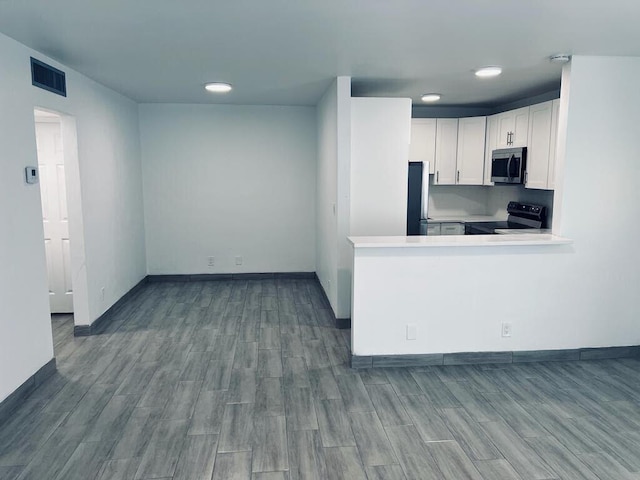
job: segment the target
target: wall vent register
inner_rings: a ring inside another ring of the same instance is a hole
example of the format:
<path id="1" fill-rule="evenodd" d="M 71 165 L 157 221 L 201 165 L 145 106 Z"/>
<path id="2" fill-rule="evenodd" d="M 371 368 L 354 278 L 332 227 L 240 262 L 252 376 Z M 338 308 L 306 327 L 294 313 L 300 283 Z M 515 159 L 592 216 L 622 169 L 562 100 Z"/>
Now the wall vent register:
<path id="1" fill-rule="evenodd" d="M 32 85 L 60 95 L 66 97 L 66 78 L 65 73 L 51 66 L 32 57 L 31 58 L 31 63 Z"/>

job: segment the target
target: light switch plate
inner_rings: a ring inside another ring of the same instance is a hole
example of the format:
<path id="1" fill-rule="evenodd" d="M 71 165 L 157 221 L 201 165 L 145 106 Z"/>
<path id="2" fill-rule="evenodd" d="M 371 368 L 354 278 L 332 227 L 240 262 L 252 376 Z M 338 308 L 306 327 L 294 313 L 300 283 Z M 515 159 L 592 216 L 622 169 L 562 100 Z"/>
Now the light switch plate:
<path id="1" fill-rule="evenodd" d="M 25 175 L 26 183 L 29 184 L 37 184 L 39 180 L 38 169 L 37 167 L 29 166 L 25 168 Z"/>

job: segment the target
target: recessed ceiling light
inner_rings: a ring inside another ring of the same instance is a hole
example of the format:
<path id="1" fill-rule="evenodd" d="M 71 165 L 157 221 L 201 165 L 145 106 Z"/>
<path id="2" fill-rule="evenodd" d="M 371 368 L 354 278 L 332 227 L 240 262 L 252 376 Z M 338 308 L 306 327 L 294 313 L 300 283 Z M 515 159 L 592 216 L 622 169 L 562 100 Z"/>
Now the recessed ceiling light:
<path id="1" fill-rule="evenodd" d="M 486 66 L 488 67 L 483 67 L 475 71 L 475 75 L 482 78 L 498 76 L 502 73 L 502 67 L 498 66 Z"/>
<path id="2" fill-rule="evenodd" d="M 231 91 L 232 87 L 231 85 L 227 83 L 217 82 L 211 82 L 213 83 L 208 83 L 205 85 L 205 89 L 210 92 L 219 93 L 226 93 L 230 91 Z"/>
<path id="3" fill-rule="evenodd" d="M 441 99 L 441 95 L 436 93 L 430 93 L 429 94 L 425 94 L 420 98 L 424 102 L 435 102 L 440 100 Z"/>

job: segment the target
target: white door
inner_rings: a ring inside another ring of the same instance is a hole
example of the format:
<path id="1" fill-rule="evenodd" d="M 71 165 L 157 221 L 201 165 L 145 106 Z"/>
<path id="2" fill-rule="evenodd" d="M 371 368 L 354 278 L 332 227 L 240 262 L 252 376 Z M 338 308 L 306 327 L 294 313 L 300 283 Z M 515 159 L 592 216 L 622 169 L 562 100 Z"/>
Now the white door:
<path id="1" fill-rule="evenodd" d="M 44 235 L 48 273 L 50 307 L 52 313 L 73 313 L 73 297 L 71 277 L 70 249 L 67 201 L 60 120 L 56 116 L 41 118 L 36 115 L 36 135 L 43 217 Z"/>

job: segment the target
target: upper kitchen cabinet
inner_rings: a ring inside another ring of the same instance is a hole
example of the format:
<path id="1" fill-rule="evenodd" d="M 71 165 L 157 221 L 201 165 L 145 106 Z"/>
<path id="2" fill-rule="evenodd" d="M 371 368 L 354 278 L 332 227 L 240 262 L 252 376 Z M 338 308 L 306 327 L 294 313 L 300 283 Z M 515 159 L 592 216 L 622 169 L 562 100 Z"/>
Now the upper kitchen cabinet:
<path id="1" fill-rule="evenodd" d="M 470 185 L 482 185 L 484 176 L 485 148 L 486 117 L 473 117 L 469 118 L 460 118 L 458 124 L 457 157 L 457 184 Z"/>
<path id="2" fill-rule="evenodd" d="M 558 120 L 559 116 L 560 98 L 552 101 L 552 114 L 551 135 L 549 161 L 549 171 L 548 176 L 547 189 L 552 190 L 555 188 L 555 171 L 557 155 L 557 142 L 559 126 Z"/>
<path id="3" fill-rule="evenodd" d="M 471 117 L 458 119 L 437 119 L 436 126 L 436 133 L 435 172 L 434 185 L 454 185 L 458 184 L 471 185 L 483 185 L 484 167 L 486 117 Z"/>
<path id="4" fill-rule="evenodd" d="M 436 140 L 435 163 L 435 175 L 434 184 L 441 185 L 452 185 L 456 184 L 457 176 L 457 151 L 458 129 L 458 119 L 437 119 L 436 124 Z"/>
<path id="5" fill-rule="evenodd" d="M 559 108 L 559 100 L 534 105 L 530 108 L 526 172 L 525 179 L 525 187 L 535 189 L 553 189 L 553 179 L 555 167 L 555 157 L 557 130 L 557 116 Z"/>
<path id="6" fill-rule="evenodd" d="M 541 104 L 530 106 L 530 113 L 528 140 L 527 159 L 525 179 L 525 185 L 527 188 L 546 189 L 548 182 L 550 146 L 552 126 L 552 102 L 550 101 Z"/>
<path id="7" fill-rule="evenodd" d="M 528 133 L 529 115 L 530 106 L 509 111 L 496 115 L 497 119 L 497 127 L 496 148 L 522 147 L 527 146 Z"/>
<path id="8" fill-rule="evenodd" d="M 426 118 L 412 118 L 411 123 L 411 137 L 409 151 L 409 162 L 429 162 L 429 174 L 435 174 L 436 131 L 436 119 Z"/>
<path id="9" fill-rule="evenodd" d="M 484 178 L 483 185 L 493 186 L 494 184 L 491 179 L 492 177 L 491 173 L 492 163 L 492 151 L 498 148 L 498 137 L 499 131 L 498 126 L 499 120 L 498 115 L 494 115 L 487 118 L 486 123 L 485 151 L 484 174 Z"/>

